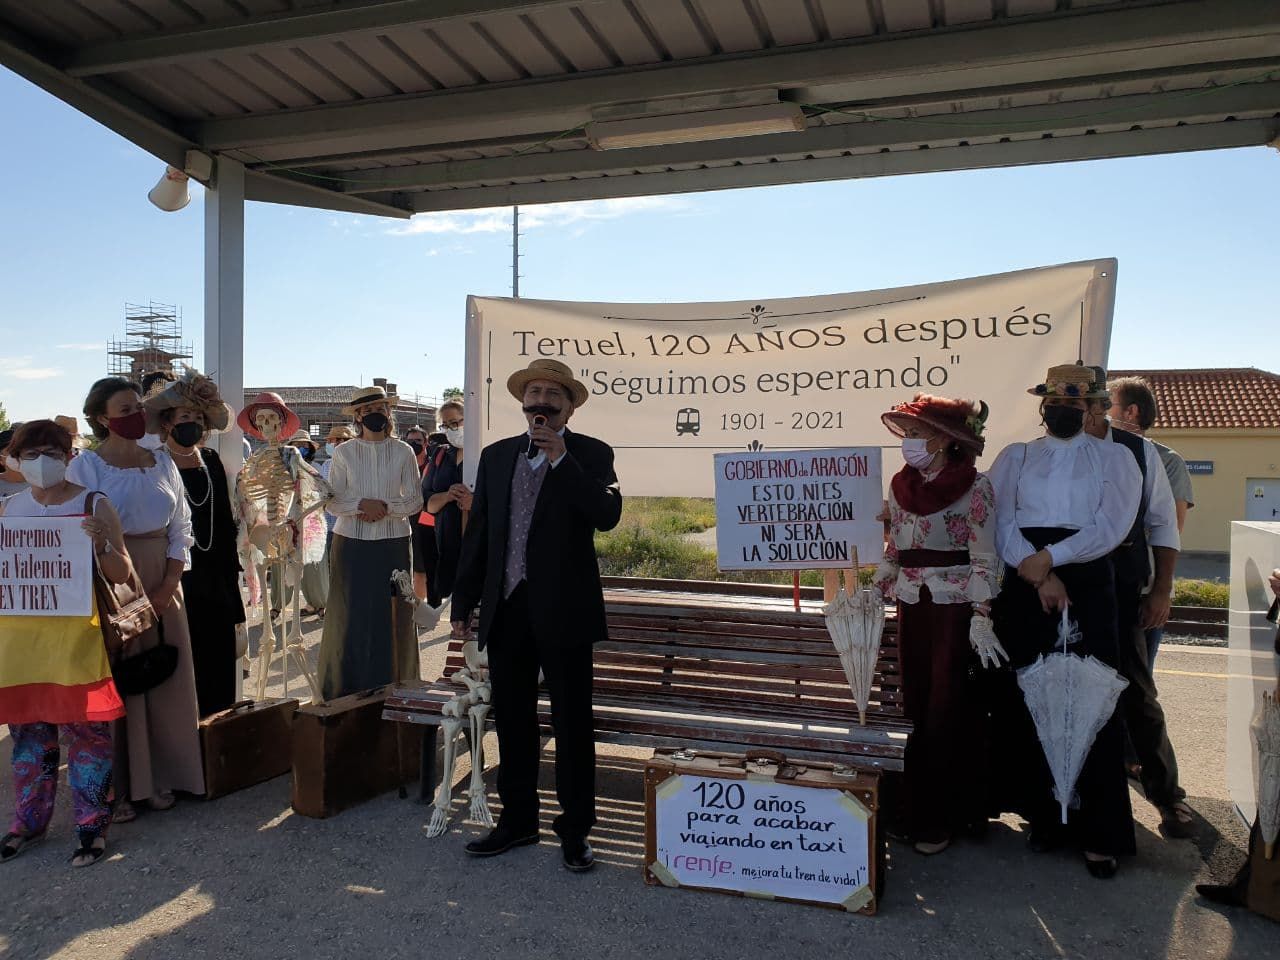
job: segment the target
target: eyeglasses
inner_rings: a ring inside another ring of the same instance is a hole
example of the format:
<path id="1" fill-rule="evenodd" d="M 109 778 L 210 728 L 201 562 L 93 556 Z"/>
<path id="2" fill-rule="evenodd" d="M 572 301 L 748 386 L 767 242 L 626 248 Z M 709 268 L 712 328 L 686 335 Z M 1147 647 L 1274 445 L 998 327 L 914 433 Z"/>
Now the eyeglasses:
<path id="1" fill-rule="evenodd" d="M 46 455 L 58 459 L 62 459 L 66 456 L 61 449 L 50 447 L 41 449 L 30 449 L 24 450 L 19 458 L 20 461 L 35 461 L 42 455 Z"/>
<path id="2" fill-rule="evenodd" d="M 463 426 L 464 422 L 464 418 L 459 418 L 452 421 L 444 421 L 441 425 L 446 429 L 456 429 Z"/>

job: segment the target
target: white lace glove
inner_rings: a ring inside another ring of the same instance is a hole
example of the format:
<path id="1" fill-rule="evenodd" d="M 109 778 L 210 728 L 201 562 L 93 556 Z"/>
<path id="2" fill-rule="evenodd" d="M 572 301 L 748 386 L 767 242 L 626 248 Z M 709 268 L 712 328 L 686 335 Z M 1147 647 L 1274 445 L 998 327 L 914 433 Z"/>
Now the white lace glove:
<path id="1" fill-rule="evenodd" d="M 970 632 L 970 643 L 985 668 L 997 667 L 1001 666 L 1001 657 L 1005 663 L 1009 663 L 1009 656 L 997 639 L 992 626 L 992 621 L 988 616 L 975 611 L 971 619 Z"/>

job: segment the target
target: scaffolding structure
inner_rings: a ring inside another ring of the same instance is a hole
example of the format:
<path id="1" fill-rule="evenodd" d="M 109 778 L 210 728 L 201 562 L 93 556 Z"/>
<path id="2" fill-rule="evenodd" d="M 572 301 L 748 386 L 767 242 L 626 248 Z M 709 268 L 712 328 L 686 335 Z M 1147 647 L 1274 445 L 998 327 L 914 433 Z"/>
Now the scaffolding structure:
<path id="1" fill-rule="evenodd" d="M 109 362 L 109 374 L 127 377 L 136 380 L 149 373 L 160 371 L 172 372 L 176 376 L 180 374 L 179 362 L 193 358 L 192 344 L 182 340 L 181 309 L 177 306 L 152 301 L 145 305 L 129 303 L 125 304 L 125 340 L 113 340 L 108 344 Z"/>

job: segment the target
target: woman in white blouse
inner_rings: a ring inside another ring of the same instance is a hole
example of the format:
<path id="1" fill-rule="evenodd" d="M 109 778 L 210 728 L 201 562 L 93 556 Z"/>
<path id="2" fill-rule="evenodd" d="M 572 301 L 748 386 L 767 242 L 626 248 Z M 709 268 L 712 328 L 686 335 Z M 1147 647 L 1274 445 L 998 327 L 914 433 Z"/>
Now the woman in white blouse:
<path id="1" fill-rule="evenodd" d="M 417 459 L 409 446 L 392 436 L 391 405 L 396 401 L 379 386 L 357 388 L 344 412 L 353 416 L 359 435 L 334 449 L 327 478 L 333 495 L 326 508 L 336 519 L 331 546 L 330 588 L 319 661 L 319 674 L 322 696 L 327 700 L 369 688 L 419 678 L 418 652 L 410 607 L 391 595 L 391 575 L 395 570 L 412 571 L 410 518 L 416 518 L 423 507 Z M 392 615 L 392 603 L 402 605 L 395 619 Z"/>
<path id="2" fill-rule="evenodd" d="M 119 514 L 128 552 L 157 613 L 161 616 L 164 642 L 178 649 L 178 665 L 172 676 L 146 693 L 125 698 L 127 714 L 118 724 L 116 734 L 116 795 L 115 822 L 127 822 L 136 816 L 132 802 L 148 801 L 153 810 L 169 809 L 175 803 L 174 790 L 203 795 L 205 789 L 198 731 L 198 708 L 190 639 L 181 586 L 183 572 L 190 567 L 191 521 L 183 482 L 176 464 L 163 448 L 151 452 L 138 445 L 147 428 L 139 385 L 121 377 L 108 377 L 94 383 L 85 401 L 84 414 L 100 443 L 95 450 L 83 452 L 68 465 L 67 480 L 106 495 Z M 127 652 L 133 654 L 161 642 L 156 629 L 132 642 Z"/>
<path id="3" fill-rule="evenodd" d="M 990 473 L 996 500 L 996 545 L 1007 572 L 994 612 L 995 629 L 1017 670 L 1055 649 L 1062 610 L 1068 608 L 1082 636 L 1074 651 L 1115 667 L 1118 655 L 1116 595 L 1109 554 L 1124 540 L 1137 514 L 1142 481 L 1137 465 L 1125 447 L 1091 437 L 1083 430 L 1087 419 L 1104 417 L 1109 401 L 1106 383 L 1096 383 L 1091 369 L 1077 364 L 1051 367 L 1045 381 L 1027 392 L 1039 397 L 1047 434 L 1031 442 L 1010 444 L 997 458 Z M 1116 875 L 1118 857 L 1135 852 L 1134 829 L 1123 759 L 1123 727 L 1115 714 L 1097 734 L 1077 784 L 1078 808 L 1071 811 L 1071 830 L 1084 853 L 1090 874 L 1102 880 Z M 993 716 L 1004 710 L 998 726 L 1005 738 L 1000 764 L 1014 779 L 1006 804 L 1030 820 L 1032 850 L 1056 848 L 1068 838 L 1052 791 L 1053 781 L 1026 705 L 1011 679 L 1007 697 L 992 706 Z"/>
<path id="4" fill-rule="evenodd" d="M 998 663 L 999 645 L 995 644 L 987 615 L 998 588 L 993 495 L 989 480 L 975 469 L 975 460 L 984 448 L 985 404 L 919 394 L 909 403 L 900 403 L 881 417 L 890 431 L 901 438 L 905 467 L 892 479 L 889 498 L 890 537 L 873 581 L 887 601 L 897 600 L 904 711 L 914 726 L 905 764 L 905 815 L 894 831 L 913 843 L 918 853 L 930 855 L 944 851 L 957 831 L 986 824 L 979 792 L 955 789 L 970 771 L 969 750 L 980 735 L 968 677 L 972 645 L 985 662 Z"/>

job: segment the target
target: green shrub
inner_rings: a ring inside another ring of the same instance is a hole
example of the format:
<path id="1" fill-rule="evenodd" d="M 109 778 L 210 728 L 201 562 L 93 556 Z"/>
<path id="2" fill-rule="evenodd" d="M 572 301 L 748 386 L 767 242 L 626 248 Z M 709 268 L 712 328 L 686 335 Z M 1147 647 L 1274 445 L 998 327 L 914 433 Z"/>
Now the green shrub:
<path id="1" fill-rule="evenodd" d="M 788 571 L 719 571 L 715 552 L 696 543 L 691 543 L 678 534 L 636 526 L 620 526 L 614 530 L 596 534 L 596 545 L 602 575 L 618 576 L 779 584 L 792 584 L 792 573 Z M 822 586 L 824 577 L 821 570 L 804 570 L 801 575 L 801 584 L 807 586 Z M 869 584 L 874 572 L 873 566 L 860 568 L 860 583 Z"/>
<path id="2" fill-rule="evenodd" d="M 1225 608 L 1229 607 L 1230 588 L 1228 584 L 1211 581 L 1186 579 L 1175 579 L 1172 604 L 1183 606 Z"/>
<path id="3" fill-rule="evenodd" d="M 714 500 L 706 498 L 666 497 L 624 497 L 622 518 L 619 527 L 635 527 L 655 532 L 677 534 L 702 532 L 716 525 Z"/>
<path id="4" fill-rule="evenodd" d="M 716 578 L 716 563 L 714 554 L 705 548 L 685 541 L 678 535 L 627 525 L 608 532 L 596 534 L 596 544 L 602 575 L 705 580 Z"/>

